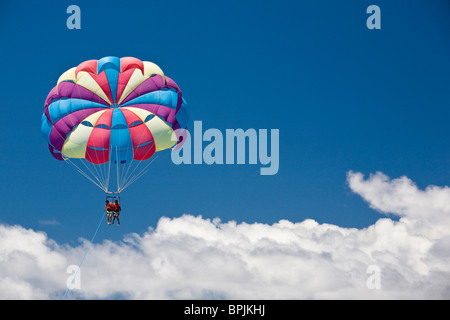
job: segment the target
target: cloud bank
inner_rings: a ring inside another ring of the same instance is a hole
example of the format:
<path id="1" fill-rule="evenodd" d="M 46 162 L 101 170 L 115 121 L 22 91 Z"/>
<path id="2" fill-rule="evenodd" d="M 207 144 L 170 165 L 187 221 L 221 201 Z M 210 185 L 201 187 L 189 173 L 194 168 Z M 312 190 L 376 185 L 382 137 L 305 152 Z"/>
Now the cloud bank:
<path id="1" fill-rule="evenodd" d="M 81 270 L 81 290 L 70 290 L 68 298 L 96 299 L 110 298 L 145 299 L 450 299 L 450 188 L 433 186 L 421 190 L 407 177 L 391 179 L 381 173 L 370 175 L 366 180 L 362 174 L 349 171 L 346 179 L 351 190 L 362 197 L 370 207 L 382 213 L 394 214 L 400 217 L 398 222 L 384 216 L 374 224 L 364 229 L 344 228 L 329 224 L 320 224 L 310 219 L 296 223 L 285 220 L 273 224 L 224 222 L 217 218 L 212 220 L 190 215 L 171 219 L 162 217 L 155 228 L 150 228 L 144 234 L 129 234 L 120 242 L 105 241 L 93 245 Z M 60 299 L 65 292 L 68 266 L 74 261 L 80 261 L 89 242 L 82 238 L 78 246 L 59 245 L 43 233 L 17 226 L 0 225 L 0 299 Z M 374 275 L 370 270 L 378 270 L 378 287 L 369 284 Z"/>

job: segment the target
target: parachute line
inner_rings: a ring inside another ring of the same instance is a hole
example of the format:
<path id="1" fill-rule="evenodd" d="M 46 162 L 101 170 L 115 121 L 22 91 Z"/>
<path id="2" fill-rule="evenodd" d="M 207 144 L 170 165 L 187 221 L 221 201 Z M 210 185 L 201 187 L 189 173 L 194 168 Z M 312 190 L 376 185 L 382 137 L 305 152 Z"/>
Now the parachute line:
<path id="1" fill-rule="evenodd" d="M 145 167 L 137 173 L 133 175 L 134 171 L 138 168 L 142 161 L 141 160 L 130 174 L 130 176 L 126 177 L 124 185 L 120 187 L 118 191 L 120 192 L 124 190 L 133 183 L 143 176 L 149 170 L 146 170 L 152 163 L 154 161 L 158 158 L 159 154 L 158 154 L 148 163 L 147 163 Z"/>
<path id="2" fill-rule="evenodd" d="M 66 159 L 67 163 L 68 163 L 75 167 L 77 171 L 94 184 L 101 189 L 105 191 L 105 187 L 92 172 L 86 165 L 83 161 L 83 163 L 88 169 L 91 173 L 97 180 L 100 183 L 98 183 L 72 161 L 70 159 Z"/>
<path id="3" fill-rule="evenodd" d="M 97 171 L 97 166 L 93 165 L 94 171 L 95 169 L 95 174 L 94 174 L 85 161 L 82 161 L 80 160 L 83 164 L 95 178 L 100 184 L 103 188 L 104 186 L 104 181 L 101 176 L 98 170 Z"/>

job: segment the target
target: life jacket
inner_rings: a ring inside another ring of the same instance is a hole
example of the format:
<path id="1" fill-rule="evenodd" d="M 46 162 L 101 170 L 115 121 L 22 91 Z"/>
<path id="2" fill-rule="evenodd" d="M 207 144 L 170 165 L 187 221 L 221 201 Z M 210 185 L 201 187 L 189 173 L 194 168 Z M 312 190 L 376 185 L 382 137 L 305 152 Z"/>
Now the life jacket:
<path id="1" fill-rule="evenodd" d="M 112 207 L 113 207 L 113 211 L 117 212 L 120 211 L 121 207 L 120 209 L 120 204 L 118 203 L 114 203 Z"/>
<path id="2" fill-rule="evenodd" d="M 113 206 L 111 202 L 109 202 L 106 208 L 107 211 L 111 211 Z"/>

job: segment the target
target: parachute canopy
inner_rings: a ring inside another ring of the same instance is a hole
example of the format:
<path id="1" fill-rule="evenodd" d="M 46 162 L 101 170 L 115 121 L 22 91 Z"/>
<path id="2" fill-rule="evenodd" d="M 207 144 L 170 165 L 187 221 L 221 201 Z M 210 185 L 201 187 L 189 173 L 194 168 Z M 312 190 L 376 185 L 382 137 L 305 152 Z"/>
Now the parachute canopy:
<path id="1" fill-rule="evenodd" d="M 114 189 L 119 192 L 142 175 L 142 171 L 137 169 L 141 162 L 152 158 L 156 152 L 174 147 L 181 140 L 179 133 L 186 128 L 188 119 L 187 106 L 180 89 L 174 81 L 165 75 L 156 64 L 131 57 L 105 57 L 99 60 L 88 60 L 64 72 L 59 78 L 56 85 L 47 96 L 42 117 L 41 130 L 48 143 L 49 149 L 54 158 L 71 163 L 84 175 L 105 191 L 111 190 L 110 184 L 112 172 L 117 185 Z M 76 164 L 75 160 L 80 160 L 82 164 Z"/>

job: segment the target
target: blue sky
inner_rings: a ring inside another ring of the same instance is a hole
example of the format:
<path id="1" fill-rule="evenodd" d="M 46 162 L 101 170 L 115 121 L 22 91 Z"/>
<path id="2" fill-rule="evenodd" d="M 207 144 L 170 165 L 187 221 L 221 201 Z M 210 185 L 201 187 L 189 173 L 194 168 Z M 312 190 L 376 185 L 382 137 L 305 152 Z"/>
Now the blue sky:
<path id="1" fill-rule="evenodd" d="M 176 81 L 189 105 L 190 119 L 203 121 L 203 128 L 233 129 L 237 128 L 280 129 L 280 167 L 277 175 L 259 176 L 259 165 L 173 165 L 168 151 L 154 162 L 149 173 L 126 190 L 122 196 L 121 228 L 103 227 L 98 235 L 99 239 L 118 239 L 131 232 L 141 233 L 155 224 L 161 216 L 177 217 L 185 213 L 226 221 L 275 223 L 281 219 L 300 221 L 308 218 L 341 226 L 362 228 L 372 224 L 381 216 L 348 189 L 345 174 L 350 170 L 368 174 L 380 171 L 392 177 L 406 175 L 422 187 L 432 184 L 449 185 L 449 143 L 450 5 L 447 1 L 375 1 L 381 8 L 381 30 L 368 30 L 366 9 L 374 1 L 118 1 L 40 1 L 3 1 L 0 7 L 0 29 L 2 72 L 0 79 L 3 106 L 0 127 L 1 168 L 0 187 L 2 206 L 0 222 L 45 231 L 51 238 L 61 242 L 76 242 L 79 237 L 91 238 L 103 208 L 104 194 L 69 166 L 52 158 L 40 131 L 40 121 L 45 98 L 62 72 L 86 60 L 111 56 L 132 56 L 157 63 L 167 75 Z M 66 26 L 66 7 L 76 3 L 81 9 L 81 30 L 69 30 Z"/>

